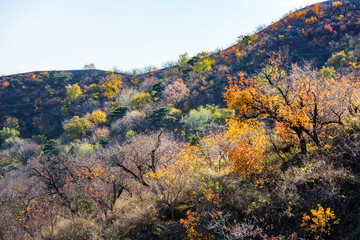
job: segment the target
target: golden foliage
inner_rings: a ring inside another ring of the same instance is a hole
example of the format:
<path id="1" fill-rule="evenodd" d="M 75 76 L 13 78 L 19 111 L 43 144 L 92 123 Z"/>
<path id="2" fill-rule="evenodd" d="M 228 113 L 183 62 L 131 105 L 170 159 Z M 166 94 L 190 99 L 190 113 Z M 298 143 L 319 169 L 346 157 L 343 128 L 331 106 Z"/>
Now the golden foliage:
<path id="1" fill-rule="evenodd" d="M 86 119 L 90 121 L 93 124 L 97 126 L 98 126 L 105 123 L 107 119 L 106 118 L 106 113 L 105 113 L 99 109 L 96 110 L 92 112 L 94 113 L 88 114 L 86 115 Z"/>
<path id="2" fill-rule="evenodd" d="M 330 235 L 331 233 L 331 226 L 339 223 L 339 219 L 336 219 L 336 217 L 333 210 L 332 212 L 330 208 L 325 209 L 319 204 L 317 205 L 318 209 L 311 209 L 311 211 L 312 217 L 311 217 L 305 213 L 303 216 L 303 221 L 301 225 L 302 227 L 306 227 L 306 230 L 313 234 L 315 237 L 315 239 L 322 239 L 322 235 Z"/>
<path id="3" fill-rule="evenodd" d="M 78 116 L 74 116 L 69 123 L 64 126 L 64 130 L 65 130 L 67 135 L 72 139 L 80 139 L 86 136 L 86 134 L 90 126 L 92 125 L 90 121 L 85 118 L 81 118 Z"/>
<path id="4" fill-rule="evenodd" d="M 69 85 L 66 87 L 67 91 L 66 94 L 66 98 L 64 99 L 64 103 L 67 107 L 68 106 L 76 99 L 83 94 L 82 90 L 78 84 L 76 83 L 77 84 Z"/>
<path id="5" fill-rule="evenodd" d="M 342 6 L 342 2 L 340 1 L 334 1 L 332 4 L 333 8 L 334 7 Z"/>
<path id="6" fill-rule="evenodd" d="M 305 20 L 306 23 L 311 24 L 317 21 L 317 18 L 316 17 L 312 17 L 310 18 Z"/>
<path id="7" fill-rule="evenodd" d="M 268 142 L 268 137 L 265 133 L 264 125 L 255 119 L 250 119 L 241 121 L 235 120 L 230 120 L 228 124 L 229 128 L 227 132 L 227 136 L 233 143 L 234 147 L 229 150 L 229 164 L 232 170 L 233 170 L 238 174 L 244 177 L 247 177 L 252 174 L 260 173 L 262 170 L 265 158 L 266 146 Z"/>
<path id="8" fill-rule="evenodd" d="M 194 179 L 194 175 L 203 167 L 204 163 L 204 157 L 202 156 L 199 148 L 187 144 L 182 146 L 180 150 L 174 157 L 174 161 L 170 162 L 163 162 L 157 170 L 148 174 L 149 181 L 151 186 L 159 193 L 158 197 L 162 200 L 170 204 L 175 203 L 184 188 L 191 183 Z"/>
<path id="9" fill-rule="evenodd" d="M 317 79 L 297 67 L 294 66 L 293 72 L 291 76 L 287 76 L 285 72 L 280 69 L 276 60 L 271 67 L 267 67 L 263 72 L 263 78 L 257 79 L 244 79 L 244 75 L 240 72 L 240 80 L 235 80 L 230 79 L 225 98 L 229 107 L 238 110 L 237 119 L 241 121 L 251 118 L 265 118 L 269 117 L 277 123 L 281 123 L 278 127 L 282 131 L 291 132 L 295 133 L 305 148 L 305 143 L 304 134 L 318 145 L 320 145 L 320 140 L 326 138 L 325 131 L 328 126 L 329 128 L 335 124 L 342 124 L 342 119 L 347 111 L 357 106 L 359 94 L 358 88 L 353 87 L 359 84 L 347 78 L 336 79 Z"/>
<path id="10" fill-rule="evenodd" d="M 288 17 L 290 19 L 299 19 L 305 16 L 306 16 L 307 12 L 305 9 L 304 10 L 300 10 L 289 14 Z"/>
<path id="11" fill-rule="evenodd" d="M 109 99 L 111 99 L 115 97 L 117 93 L 119 93 L 121 89 L 122 83 L 121 78 L 122 80 L 122 76 L 120 75 L 113 74 L 106 76 L 101 82 L 101 87 L 103 91 L 103 95 Z"/>

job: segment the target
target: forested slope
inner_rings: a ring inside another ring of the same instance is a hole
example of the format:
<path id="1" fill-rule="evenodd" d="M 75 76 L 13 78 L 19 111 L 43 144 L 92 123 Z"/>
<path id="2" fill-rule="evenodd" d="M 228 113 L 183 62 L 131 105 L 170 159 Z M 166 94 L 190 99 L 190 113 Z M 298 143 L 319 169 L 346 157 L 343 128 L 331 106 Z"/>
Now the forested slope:
<path id="1" fill-rule="evenodd" d="M 360 239 L 360 185 L 359 174 L 360 118 L 359 113 L 360 85 L 360 4 L 356 1 L 329 1 L 296 11 L 254 34 L 239 37 L 237 44 L 227 49 L 210 53 L 202 52 L 191 58 L 186 54 L 180 55 L 177 63 L 160 70 L 150 69 L 146 72 L 120 73 L 93 69 L 87 70 L 37 72 L 0 77 L 0 239 Z"/>

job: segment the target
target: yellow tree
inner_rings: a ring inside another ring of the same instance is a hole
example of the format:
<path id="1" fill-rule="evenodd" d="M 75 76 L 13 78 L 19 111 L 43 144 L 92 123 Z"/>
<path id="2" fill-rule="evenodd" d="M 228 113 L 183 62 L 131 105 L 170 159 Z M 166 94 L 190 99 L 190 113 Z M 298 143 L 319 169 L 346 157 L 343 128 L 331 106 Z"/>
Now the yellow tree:
<path id="1" fill-rule="evenodd" d="M 158 201 L 165 204 L 170 208 L 171 212 L 172 218 L 174 217 L 174 209 L 177 203 L 179 198 L 183 195 L 186 188 L 194 179 L 195 174 L 203 167 L 204 163 L 204 159 L 200 151 L 197 147 L 188 144 L 181 146 L 181 148 L 173 157 L 170 161 L 165 161 L 161 163 L 156 171 L 149 172 L 148 177 L 148 181 Z"/>
<path id="2" fill-rule="evenodd" d="M 117 75 L 113 73 L 109 74 L 109 75 L 102 79 L 101 84 L 102 93 L 104 96 L 105 97 L 109 99 L 112 99 L 120 92 L 122 84 L 122 80 L 121 82 L 122 77 L 121 75 Z"/>
<path id="3" fill-rule="evenodd" d="M 98 109 L 89 114 L 86 115 L 86 119 L 90 121 L 92 123 L 97 126 L 104 124 L 106 121 L 106 113 Z"/>
<path id="4" fill-rule="evenodd" d="M 64 102 L 65 106 L 67 106 L 71 105 L 72 101 L 73 103 L 75 99 L 82 95 L 82 90 L 78 84 L 76 83 L 77 84 L 69 85 L 65 88 L 67 89 L 66 94 L 66 99 L 65 97 Z"/>
<path id="5" fill-rule="evenodd" d="M 78 116 L 74 116 L 70 121 L 69 123 L 64 126 L 64 129 L 67 135 L 72 139 L 81 139 L 86 136 L 86 134 L 90 126 L 92 125 L 90 121 L 85 118 L 81 118 Z"/>

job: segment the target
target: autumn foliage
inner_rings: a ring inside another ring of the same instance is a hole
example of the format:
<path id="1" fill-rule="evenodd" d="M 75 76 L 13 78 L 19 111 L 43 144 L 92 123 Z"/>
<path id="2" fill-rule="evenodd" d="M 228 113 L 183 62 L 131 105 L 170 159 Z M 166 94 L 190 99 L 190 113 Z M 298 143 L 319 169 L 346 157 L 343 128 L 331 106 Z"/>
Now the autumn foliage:
<path id="1" fill-rule="evenodd" d="M 357 109 L 358 89 L 353 87 L 358 83 L 346 78 L 334 79 L 317 79 L 311 71 L 305 72 L 301 71 L 298 67 L 294 66 L 291 74 L 288 77 L 284 70 L 280 69 L 278 59 L 270 62 L 271 63 L 262 73 L 258 79 L 249 79 L 245 80 L 243 74 L 240 74 L 240 80 L 234 80 L 230 79 L 230 85 L 225 96 L 229 107 L 238 110 L 238 119 L 261 118 L 269 118 L 275 121 L 279 132 L 291 132 L 297 137 L 301 147 L 302 152 L 306 152 L 306 142 L 311 139 L 319 148 L 327 138 L 327 134 L 336 124 L 341 125 L 346 114 L 350 114 Z"/>

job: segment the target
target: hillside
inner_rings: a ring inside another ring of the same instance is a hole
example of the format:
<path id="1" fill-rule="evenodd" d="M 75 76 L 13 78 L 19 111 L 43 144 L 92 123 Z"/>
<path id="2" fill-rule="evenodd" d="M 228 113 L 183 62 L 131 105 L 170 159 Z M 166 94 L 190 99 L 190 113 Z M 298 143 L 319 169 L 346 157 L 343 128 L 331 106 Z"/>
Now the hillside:
<path id="1" fill-rule="evenodd" d="M 263 68 L 264 64 L 273 52 L 284 51 L 287 56 L 286 64 L 288 68 L 293 63 L 302 64 L 306 61 L 310 61 L 314 67 L 321 68 L 333 54 L 343 51 L 347 53 L 357 51 L 360 28 L 358 17 L 359 13 L 359 3 L 345 3 L 340 6 L 332 7 L 331 2 L 327 2 L 302 9 L 293 13 L 255 34 L 240 37 L 239 43 L 225 50 L 213 54 L 201 53 L 191 59 L 183 58 L 181 66 L 173 66 L 144 74 L 123 77 L 126 86 L 138 89 L 144 85 L 148 85 L 162 79 L 165 84 L 170 84 L 177 79 L 181 78 L 190 90 L 189 97 L 177 105 L 179 109 L 187 111 L 181 104 L 187 102 L 189 108 L 195 108 L 201 105 L 214 104 L 224 107 L 225 103 L 218 96 L 222 95 L 223 90 L 227 85 L 227 76 L 236 76 L 240 71 L 244 72 L 249 76 L 253 76 Z M 0 77 L 0 108 L 1 118 L 0 122 L 4 121 L 6 116 L 12 116 L 20 119 L 22 134 L 26 137 L 40 133 L 39 126 L 45 126 L 58 134 L 61 130 L 61 123 L 65 118 L 60 113 L 61 102 L 65 96 L 65 85 L 77 83 L 84 89 L 88 85 L 99 82 L 105 75 L 105 71 L 79 70 L 77 71 L 67 71 L 44 73 L 38 72 Z M 28 111 L 18 111 L 24 108 Z"/>
<path id="2" fill-rule="evenodd" d="M 278 21 L 250 35 L 240 36 L 236 44 L 226 49 L 211 53 L 202 52 L 190 58 L 187 54 L 180 55 L 178 62 L 163 69 L 152 69 L 147 72 L 120 73 L 93 69 L 81 70 L 33 72 L 0 77 L 0 227 L 0 239 L 360 239 L 360 169 L 359 165 L 360 125 L 360 1 L 327 1 L 295 11 Z"/>

